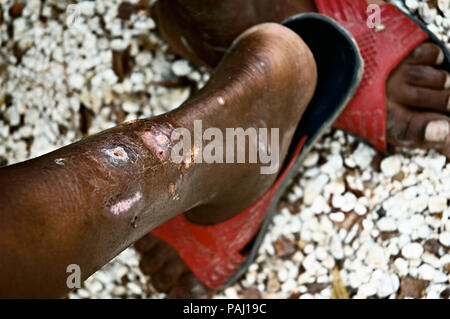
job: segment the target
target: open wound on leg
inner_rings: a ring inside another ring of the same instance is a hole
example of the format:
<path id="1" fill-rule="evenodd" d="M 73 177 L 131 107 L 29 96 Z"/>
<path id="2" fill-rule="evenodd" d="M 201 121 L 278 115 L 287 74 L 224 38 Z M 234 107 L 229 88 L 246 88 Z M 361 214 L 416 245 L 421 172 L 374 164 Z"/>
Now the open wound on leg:
<path id="1" fill-rule="evenodd" d="M 102 149 L 103 153 L 109 156 L 113 159 L 117 161 L 120 161 L 127 162 L 129 158 L 127 153 L 121 146 L 117 146 L 117 147 L 110 149 Z"/>
<path id="2" fill-rule="evenodd" d="M 125 164 L 134 163 L 137 159 L 137 155 L 133 148 L 128 146 L 124 143 L 117 144 L 113 144 L 102 148 L 101 151 L 106 157 L 109 163 L 115 166 L 120 166 Z"/>
<path id="3" fill-rule="evenodd" d="M 146 147 L 157 157 L 162 161 L 165 161 L 169 159 L 171 146 L 171 135 L 173 130 L 173 126 L 167 123 L 160 125 L 155 125 L 149 129 L 142 132 L 136 133 L 141 139 Z"/>

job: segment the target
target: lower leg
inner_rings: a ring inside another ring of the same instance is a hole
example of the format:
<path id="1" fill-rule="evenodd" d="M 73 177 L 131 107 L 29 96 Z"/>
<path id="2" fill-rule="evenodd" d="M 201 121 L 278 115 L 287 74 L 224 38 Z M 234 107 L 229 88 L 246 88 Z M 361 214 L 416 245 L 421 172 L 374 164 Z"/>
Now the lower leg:
<path id="1" fill-rule="evenodd" d="M 267 24 L 250 29 L 238 39 L 223 60 L 207 85 L 180 108 L 160 117 L 126 123 L 41 157 L 23 163 L 0 169 L 0 206 L 2 210 L 0 219 L 0 247 L 0 297 L 58 297 L 66 293 L 67 266 L 74 263 L 80 266 L 83 278 L 87 277 L 136 240 L 167 220 L 182 212 L 191 210 L 193 218 L 197 217 L 199 222 L 215 222 L 226 219 L 246 208 L 269 188 L 276 177 L 276 172 L 271 175 L 260 175 L 260 164 L 176 164 L 171 161 L 170 152 L 172 145 L 170 134 L 175 128 L 185 128 L 193 132 L 193 120 L 202 120 L 204 129 L 214 127 L 224 131 L 226 127 L 245 128 L 280 128 L 280 161 L 286 156 L 290 141 L 303 112 L 313 95 L 316 82 L 316 68 L 311 52 L 296 34 L 279 25 Z M 215 214 L 211 219 L 211 211 L 204 208 L 213 206 Z M 182 268 L 172 266 L 172 271 L 180 273 Z M 157 264 L 160 260 L 149 256 Z"/>

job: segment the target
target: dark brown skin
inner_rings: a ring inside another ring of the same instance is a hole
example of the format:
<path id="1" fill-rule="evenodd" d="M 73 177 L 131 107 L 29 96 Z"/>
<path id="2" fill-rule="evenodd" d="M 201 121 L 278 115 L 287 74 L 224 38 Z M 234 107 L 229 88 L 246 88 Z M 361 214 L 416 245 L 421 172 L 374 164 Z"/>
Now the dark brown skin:
<path id="1" fill-rule="evenodd" d="M 192 164 L 188 169 L 182 164 L 173 164 L 167 154 L 171 145 L 162 147 L 154 142 L 161 132 L 167 134 L 173 128 L 183 127 L 192 130 L 194 120 L 203 120 L 203 128 L 280 128 L 280 160 L 284 159 L 295 129 L 314 92 L 317 79 L 315 63 L 312 54 L 304 43 L 296 34 L 284 27 L 274 24 L 263 24 L 252 28 L 239 37 L 222 61 L 206 86 L 178 109 L 159 117 L 126 123 L 38 158 L 0 169 L 0 297 L 60 297 L 68 293 L 66 268 L 70 264 L 77 264 L 81 267 L 83 280 L 90 275 L 135 241 L 159 225 L 182 212 L 190 211 L 190 215 L 203 217 L 203 222 L 224 220 L 251 205 L 271 186 L 277 174 L 260 175 L 260 164 Z M 182 263 L 172 262 L 178 256 L 169 248 L 165 255 L 171 279 L 186 270 Z M 195 279 L 185 276 L 179 283 L 179 287 L 190 287 L 181 291 L 191 291 Z M 155 264 L 161 263 L 161 259 L 145 256 L 146 260 Z M 152 239 L 146 244 L 144 239 L 139 245 L 147 248 L 151 246 Z M 173 192 L 179 195 L 179 200 L 174 199 Z"/>
<path id="2" fill-rule="evenodd" d="M 154 9 L 160 32 L 173 50 L 180 55 L 196 63 L 215 67 L 234 39 L 247 29 L 257 24 L 265 22 L 279 22 L 295 13 L 316 11 L 314 1 L 285 0 L 281 1 L 267 0 L 247 0 L 243 1 L 235 0 L 218 1 L 214 0 L 163 0 L 156 3 Z"/>
<path id="3" fill-rule="evenodd" d="M 154 9 L 160 31 L 165 39 L 176 53 L 192 61 L 212 68 L 219 62 L 222 56 L 236 36 L 251 26 L 263 22 L 280 22 L 293 14 L 316 11 L 314 0 L 226 0 L 222 1 L 208 0 L 159 0 Z M 433 67 L 443 62 L 443 54 L 437 45 L 425 43 L 418 46 L 391 74 L 387 82 L 387 137 L 390 144 L 396 146 L 417 147 L 426 149 L 434 148 L 450 158 L 450 134 L 439 143 L 425 140 L 425 130 L 431 121 L 444 121 L 450 123 L 447 107 L 450 96 L 449 87 L 444 87 L 448 80 L 449 74 Z M 158 291 L 169 292 L 168 298 L 206 297 L 213 292 L 203 286 L 188 270 L 179 256 L 169 245 L 148 235 L 136 243 L 136 249 L 142 253 L 141 268 L 144 273 L 150 275 L 152 283 Z M 224 220 L 220 216 L 211 214 L 212 210 L 200 214 L 196 211 L 186 213 L 191 221 L 201 224 L 213 224 Z M 372 4 L 384 4 L 382 0 L 367 0 Z M 233 215 L 241 211 L 236 210 Z"/>

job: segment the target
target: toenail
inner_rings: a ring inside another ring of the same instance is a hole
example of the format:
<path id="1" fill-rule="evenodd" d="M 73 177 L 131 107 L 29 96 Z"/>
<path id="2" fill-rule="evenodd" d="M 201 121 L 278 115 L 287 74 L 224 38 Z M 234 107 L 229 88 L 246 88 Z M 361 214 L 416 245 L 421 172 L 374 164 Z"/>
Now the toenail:
<path id="1" fill-rule="evenodd" d="M 446 79 L 444 87 L 446 89 L 450 89 L 450 74 L 446 74 Z"/>
<path id="2" fill-rule="evenodd" d="M 426 141 L 431 142 L 444 142 L 446 138 L 450 132 L 450 126 L 448 122 L 443 120 L 439 120 L 437 121 L 433 121 L 428 124 L 425 131 L 425 137 Z"/>
<path id="3" fill-rule="evenodd" d="M 160 160 L 166 160 L 170 151 L 170 146 L 171 142 L 170 137 L 173 130 L 172 125 L 168 124 L 155 125 L 147 131 L 135 133 L 141 138 L 143 142 L 146 147 L 153 151 Z"/>
<path id="4" fill-rule="evenodd" d="M 443 51 L 441 50 L 440 49 L 436 62 L 437 65 L 441 65 L 444 61 L 445 57 Z"/>

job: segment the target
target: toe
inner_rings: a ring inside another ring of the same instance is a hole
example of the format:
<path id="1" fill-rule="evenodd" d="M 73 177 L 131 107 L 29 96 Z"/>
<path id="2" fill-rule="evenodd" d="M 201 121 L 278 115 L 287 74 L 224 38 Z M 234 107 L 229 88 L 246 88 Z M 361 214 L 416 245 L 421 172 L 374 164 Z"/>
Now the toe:
<path id="1" fill-rule="evenodd" d="M 151 275 L 160 270 L 167 260 L 169 260 L 177 256 L 176 252 L 175 252 L 171 246 L 164 242 L 160 242 L 152 249 L 146 252 L 142 257 L 140 263 L 140 268 L 143 273 L 147 275 Z"/>
<path id="2" fill-rule="evenodd" d="M 180 279 L 167 296 L 168 299 L 198 299 L 211 298 L 213 291 L 202 283 L 191 273 L 187 273 Z"/>
<path id="3" fill-rule="evenodd" d="M 153 274 L 151 280 L 154 288 L 159 292 L 167 292 L 179 279 L 182 275 L 188 271 L 187 267 L 178 255 L 176 258 L 171 259 L 165 262 L 162 268 L 158 271 Z"/>
<path id="4" fill-rule="evenodd" d="M 413 107 L 419 108 L 423 108 L 435 110 L 442 112 L 446 112 L 450 111 L 450 90 L 440 90 L 432 89 L 410 85 L 405 84 L 399 88 L 400 94 L 398 94 L 396 102 Z"/>
<path id="5" fill-rule="evenodd" d="M 389 143 L 399 146 L 416 147 L 427 149 L 433 148 L 443 153 L 450 158 L 450 118 L 442 114 L 430 112 L 421 112 L 407 108 L 399 104 L 393 103 L 388 103 L 388 110 L 387 133 Z"/>
<path id="6" fill-rule="evenodd" d="M 444 55 L 442 50 L 435 44 L 427 42 L 420 45 L 413 50 L 405 61 L 411 64 L 439 65 L 444 62 Z"/>
<path id="7" fill-rule="evenodd" d="M 450 77 L 449 73 L 443 70 L 439 70 L 427 65 L 410 65 L 406 74 L 406 82 L 412 85 L 425 88 L 440 89 L 450 89 Z"/>
<path id="8" fill-rule="evenodd" d="M 160 240 L 156 237 L 150 234 L 147 234 L 140 239 L 136 242 L 135 242 L 134 246 L 136 250 L 137 251 L 142 254 L 150 250 L 158 244 L 161 240 Z"/>

